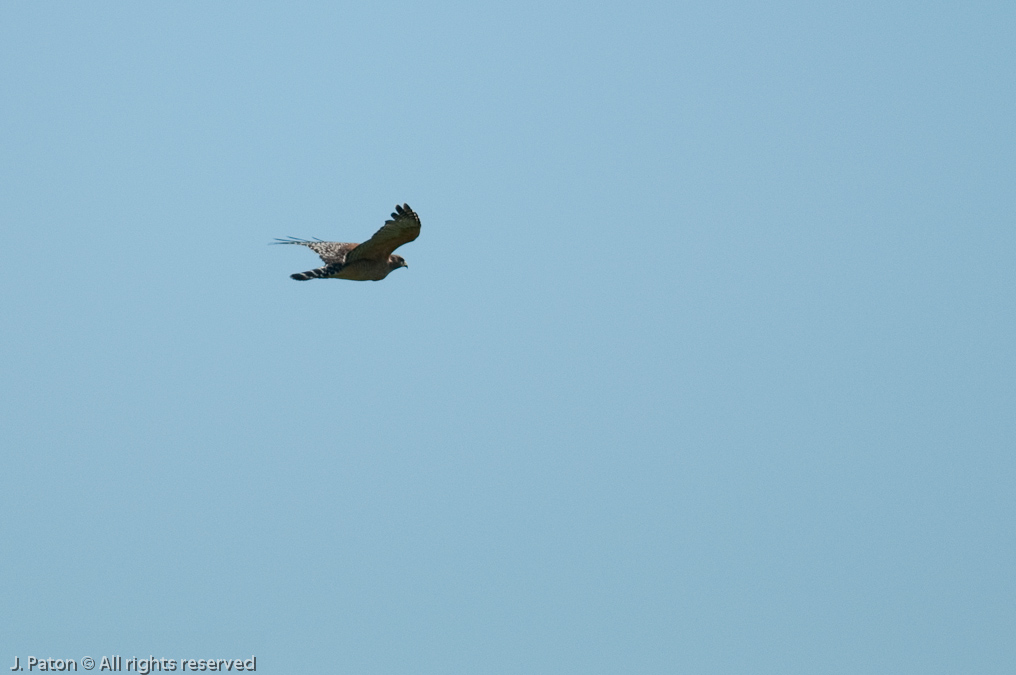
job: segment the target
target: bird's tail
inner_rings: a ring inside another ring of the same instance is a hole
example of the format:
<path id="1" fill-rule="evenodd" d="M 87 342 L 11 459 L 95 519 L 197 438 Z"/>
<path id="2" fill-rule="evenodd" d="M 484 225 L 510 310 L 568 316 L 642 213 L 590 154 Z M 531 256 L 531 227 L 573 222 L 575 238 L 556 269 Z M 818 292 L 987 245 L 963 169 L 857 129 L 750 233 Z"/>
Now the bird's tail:
<path id="1" fill-rule="evenodd" d="M 336 273 L 340 266 L 332 264 L 300 273 L 297 273 L 290 275 L 292 279 L 302 281 L 318 278 L 326 278 Z"/>

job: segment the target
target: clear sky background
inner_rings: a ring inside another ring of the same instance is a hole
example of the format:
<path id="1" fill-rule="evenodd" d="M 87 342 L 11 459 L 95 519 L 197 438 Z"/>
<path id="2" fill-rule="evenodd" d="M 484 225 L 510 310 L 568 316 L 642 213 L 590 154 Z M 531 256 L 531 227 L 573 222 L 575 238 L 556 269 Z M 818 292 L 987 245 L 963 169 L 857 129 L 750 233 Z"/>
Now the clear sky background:
<path id="1" fill-rule="evenodd" d="M 0 7 L 0 435 L 0 667 L 17 656 L 250 658 L 266 673 L 1011 673 L 1016 659 L 1016 170 L 1016 6 L 1011 2 L 729 2 L 678 3 L 194 3 L 3 3 Z M 407 202 L 422 215 L 422 236 L 399 251 L 411 264 L 380 283 L 288 279 L 319 264 L 308 249 L 266 245 L 284 235 L 360 242 L 373 234 L 396 203 Z"/>

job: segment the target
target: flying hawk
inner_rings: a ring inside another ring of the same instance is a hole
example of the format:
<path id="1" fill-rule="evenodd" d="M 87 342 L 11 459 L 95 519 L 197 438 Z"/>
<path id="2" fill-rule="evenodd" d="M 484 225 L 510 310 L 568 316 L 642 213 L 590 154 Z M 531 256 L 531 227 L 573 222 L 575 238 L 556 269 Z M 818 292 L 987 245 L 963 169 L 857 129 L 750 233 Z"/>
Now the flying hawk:
<path id="1" fill-rule="evenodd" d="M 303 281 L 318 278 L 326 278 L 375 281 L 383 279 L 393 270 L 408 266 L 403 257 L 392 254 L 396 248 L 417 238 L 420 234 L 421 224 L 419 217 L 407 204 L 397 205 L 389 220 L 368 240 L 360 244 L 352 243 L 329 242 L 318 240 L 309 241 L 295 238 L 277 239 L 275 244 L 296 244 L 305 246 L 317 253 L 326 264 L 322 267 L 291 275 L 292 279 Z"/>

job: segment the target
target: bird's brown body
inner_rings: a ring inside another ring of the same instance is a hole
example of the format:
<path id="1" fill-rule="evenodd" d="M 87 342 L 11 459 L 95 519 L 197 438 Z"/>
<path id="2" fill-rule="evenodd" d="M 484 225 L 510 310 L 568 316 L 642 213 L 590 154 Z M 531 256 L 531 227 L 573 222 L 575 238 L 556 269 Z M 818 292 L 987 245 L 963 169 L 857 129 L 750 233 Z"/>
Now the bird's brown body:
<path id="1" fill-rule="evenodd" d="M 275 242 L 281 244 L 296 244 L 305 246 L 317 252 L 326 265 L 306 272 L 293 274 L 291 278 L 298 280 L 307 280 L 317 278 L 329 278 L 362 281 L 375 281 L 383 279 L 393 270 L 408 266 L 403 258 L 391 252 L 403 244 L 416 239 L 419 235 L 421 226 L 419 217 L 408 205 L 396 206 L 396 212 L 392 213 L 391 217 L 372 238 L 361 244 L 337 242 L 311 241 L 292 238 Z"/>
<path id="2" fill-rule="evenodd" d="M 384 279 L 390 272 L 401 267 L 408 267 L 400 256 L 389 256 L 388 260 L 383 262 L 372 260 L 360 260 L 344 266 L 339 270 L 325 278 L 331 278 L 361 281 L 376 281 Z"/>

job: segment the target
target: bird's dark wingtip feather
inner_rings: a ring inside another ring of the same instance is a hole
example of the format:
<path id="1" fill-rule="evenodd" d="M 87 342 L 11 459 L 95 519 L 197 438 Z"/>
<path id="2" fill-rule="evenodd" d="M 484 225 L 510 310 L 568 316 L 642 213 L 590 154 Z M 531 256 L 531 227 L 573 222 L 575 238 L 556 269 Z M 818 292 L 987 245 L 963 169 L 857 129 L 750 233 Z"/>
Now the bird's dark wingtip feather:
<path id="1" fill-rule="evenodd" d="M 316 238 L 309 240 L 293 237 L 289 237 L 285 238 L 276 238 L 275 242 L 270 242 L 270 244 L 306 244 L 314 242 L 323 242 L 323 240 Z"/>
<path id="2" fill-rule="evenodd" d="M 401 205 L 397 204 L 395 208 L 396 212 L 392 213 L 391 216 L 394 219 L 404 218 L 411 217 L 415 214 L 408 204 L 409 203 L 405 203 Z"/>

